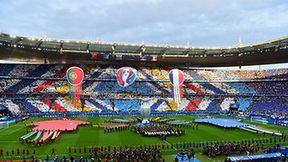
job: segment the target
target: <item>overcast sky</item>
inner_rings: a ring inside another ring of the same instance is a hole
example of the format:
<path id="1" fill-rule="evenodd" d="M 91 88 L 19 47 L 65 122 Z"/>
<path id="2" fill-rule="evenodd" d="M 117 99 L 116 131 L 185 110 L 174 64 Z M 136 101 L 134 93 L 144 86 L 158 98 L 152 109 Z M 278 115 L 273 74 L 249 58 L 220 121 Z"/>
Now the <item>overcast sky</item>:
<path id="1" fill-rule="evenodd" d="M 243 44 L 254 43 L 288 35 L 288 0 L 0 0 L 0 32 L 16 35 L 31 36 L 42 38 L 46 36 L 49 38 L 83 40 L 95 40 L 109 42 L 120 42 L 154 44 L 195 45 L 196 46 L 228 46 L 238 44 L 240 38 Z"/>

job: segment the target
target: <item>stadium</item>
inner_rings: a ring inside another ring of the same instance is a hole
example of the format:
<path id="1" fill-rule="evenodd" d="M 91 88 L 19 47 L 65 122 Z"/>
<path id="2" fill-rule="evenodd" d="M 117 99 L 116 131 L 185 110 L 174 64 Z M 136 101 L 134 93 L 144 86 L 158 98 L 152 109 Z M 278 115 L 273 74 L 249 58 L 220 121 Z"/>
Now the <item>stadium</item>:
<path id="1" fill-rule="evenodd" d="M 40 38 L 0 32 L 0 162 L 43 161 L 99 162 L 103 161 L 136 162 L 165 162 L 248 161 L 287 161 L 288 145 L 286 138 L 288 131 L 288 68 L 259 69 L 247 70 L 242 68 L 246 66 L 259 66 L 269 64 L 284 64 L 288 62 L 288 40 L 287 36 L 250 44 L 242 44 L 230 47 L 199 47 L 188 45 L 165 45 L 157 44 L 72 40 Z M 234 70 L 226 67 L 238 67 Z"/>

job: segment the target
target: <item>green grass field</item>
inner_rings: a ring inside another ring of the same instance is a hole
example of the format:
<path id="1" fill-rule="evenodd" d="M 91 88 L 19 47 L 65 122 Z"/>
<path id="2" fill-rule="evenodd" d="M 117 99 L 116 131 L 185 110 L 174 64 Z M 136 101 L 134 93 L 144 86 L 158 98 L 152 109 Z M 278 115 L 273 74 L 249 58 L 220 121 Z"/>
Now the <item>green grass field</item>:
<path id="1" fill-rule="evenodd" d="M 26 134 L 29 129 L 25 124 L 29 124 L 33 121 L 46 120 L 50 119 L 31 118 L 23 122 L 12 124 L 0 128 L 0 149 L 6 150 L 26 149 L 32 150 L 35 149 L 37 156 L 42 158 L 51 153 L 52 148 L 56 148 L 56 154 L 62 155 L 68 153 L 68 147 L 74 148 L 72 147 L 107 146 L 126 146 L 124 145 L 137 146 L 147 144 L 174 144 L 184 142 L 200 143 L 210 141 L 239 141 L 247 139 L 264 138 L 269 138 L 271 135 L 265 135 L 252 133 L 238 129 L 229 130 L 204 124 L 199 124 L 198 129 L 184 128 L 186 132 L 184 136 L 179 136 L 167 137 L 166 142 L 157 137 L 143 137 L 130 130 L 115 132 L 104 134 L 103 129 L 90 126 L 80 126 L 77 131 L 73 132 L 61 133 L 59 137 L 53 142 L 47 142 L 39 146 L 20 142 L 18 140 L 22 135 Z M 280 130 L 288 134 L 288 128 L 272 125 L 267 125 L 255 122 L 245 121 L 270 130 Z M 96 118 L 76 118 L 87 121 L 93 124 L 98 124 L 110 118 L 108 117 L 100 117 Z M 162 153 L 164 158 L 169 161 L 173 159 L 172 155 L 180 150 L 164 150 Z M 205 156 L 201 154 L 201 148 L 196 155 L 201 161 L 217 161 L 225 157 L 220 157 L 213 159 L 209 159 Z M 175 117 L 168 117 L 170 118 L 180 120 L 186 120 L 190 121 L 197 117 L 193 116 L 179 116 Z M 1 159 L 20 158 L 15 156 L 2 156 Z"/>

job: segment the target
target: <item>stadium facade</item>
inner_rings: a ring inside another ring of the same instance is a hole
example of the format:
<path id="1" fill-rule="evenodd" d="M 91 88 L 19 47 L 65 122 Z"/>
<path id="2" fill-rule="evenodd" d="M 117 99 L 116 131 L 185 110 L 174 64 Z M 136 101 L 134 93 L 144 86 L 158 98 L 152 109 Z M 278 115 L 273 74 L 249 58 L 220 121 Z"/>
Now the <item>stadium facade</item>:
<path id="1" fill-rule="evenodd" d="M 0 60 L 29 62 L 32 63 L 59 64 L 93 64 L 97 63 L 112 64 L 127 64 L 151 66 L 152 65 L 169 65 L 193 67 L 209 67 L 254 65 L 278 63 L 284 63 L 288 62 L 288 57 L 287 53 L 288 49 L 288 38 L 284 37 L 260 43 L 248 45 L 241 45 L 233 47 L 213 48 L 186 46 L 158 45 L 132 44 L 95 42 L 85 41 L 72 41 L 43 39 L 18 36 L 12 36 L 8 34 L 0 33 Z"/>

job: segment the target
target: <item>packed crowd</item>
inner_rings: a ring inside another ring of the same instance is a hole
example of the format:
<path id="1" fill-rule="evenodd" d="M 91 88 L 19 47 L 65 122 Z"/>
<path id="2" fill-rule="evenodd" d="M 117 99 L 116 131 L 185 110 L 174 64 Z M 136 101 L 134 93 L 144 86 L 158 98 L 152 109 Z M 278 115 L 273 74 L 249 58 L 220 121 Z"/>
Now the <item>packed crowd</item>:
<path id="1" fill-rule="evenodd" d="M 171 101 L 172 97 L 171 83 L 168 80 L 168 72 L 170 71 L 165 68 L 156 68 L 138 67 L 137 78 L 142 81 L 133 83 L 132 85 L 122 89 L 116 82 L 115 73 L 119 67 L 104 65 L 97 66 L 89 65 L 82 67 L 85 72 L 85 79 L 91 79 L 88 81 L 84 81 L 82 85 L 83 91 L 83 95 L 91 99 L 85 99 L 81 106 L 76 108 L 69 103 L 65 97 L 68 93 L 69 86 L 63 78 L 68 67 L 63 65 L 2 65 L 0 73 L 0 95 L 1 93 L 0 104 L 6 106 L 12 113 L 16 114 L 21 112 L 30 113 L 46 112 L 85 111 L 107 112 L 112 111 L 122 112 L 127 111 L 138 111 L 142 105 L 151 107 L 151 111 L 161 112 L 171 110 L 175 110 Z M 266 97 L 270 96 L 284 98 L 288 91 L 288 82 L 284 80 L 288 78 L 288 69 L 268 70 L 206 70 L 184 69 L 185 77 L 186 81 L 193 81 L 193 83 L 186 83 L 183 85 L 184 93 L 181 104 L 175 109 L 178 111 L 203 110 L 212 111 L 228 111 L 231 105 L 237 105 L 241 111 L 251 110 L 251 112 L 267 113 L 280 115 L 287 110 L 287 99 L 272 99 L 268 102 L 264 99 L 259 101 L 259 96 Z M 51 97 L 56 98 L 53 106 L 43 100 L 47 97 Z M 281 80 L 270 82 L 254 82 L 252 81 L 262 79 L 279 79 Z M 248 80 L 252 82 L 220 82 L 224 81 Z M 15 102 L 15 97 L 22 98 L 19 102 Z M 34 77 L 29 79 L 23 77 Z M 96 102 L 94 98 L 100 99 Z M 203 81 L 196 83 L 194 81 Z M 53 78 L 55 80 L 47 80 Z"/>
<path id="2" fill-rule="evenodd" d="M 67 97 L 57 97 L 51 101 L 44 98 L 31 98 L 11 100 L 12 99 L 0 99 L 0 107 L 6 107 L 14 115 L 26 113 L 67 112 L 106 112 L 137 112 L 142 107 L 150 107 L 151 112 L 160 112 L 172 110 L 181 111 L 204 110 L 212 112 L 222 111 L 223 112 L 228 112 L 232 106 L 248 115 L 252 113 L 261 115 L 262 114 L 273 115 L 277 117 L 285 118 L 288 117 L 288 99 L 285 97 L 219 97 L 205 97 L 201 96 L 197 97 L 196 96 L 192 97 L 190 101 L 184 98 L 178 108 L 172 109 L 173 104 L 170 103 L 171 99 L 158 99 L 158 97 L 137 99 L 136 98 L 128 99 L 114 99 L 110 98 L 102 99 L 93 99 L 91 98 L 85 99 L 75 107 L 71 103 L 71 99 Z"/>
<path id="3" fill-rule="evenodd" d="M 272 116 L 284 118 L 288 117 L 288 98 L 284 97 L 275 97 L 271 98 L 265 97 L 260 97 L 262 98 L 258 98 L 251 107 L 251 109 L 248 109 L 246 112 L 250 114 L 256 114 L 263 115 L 263 114 Z"/>
<path id="4" fill-rule="evenodd" d="M 196 79 L 199 80 L 215 80 L 213 81 L 222 80 L 248 80 L 267 79 L 271 78 L 276 79 L 288 78 L 287 77 L 287 69 L 264 70 L 218 70 L 210 69 L 208 70 L 184 70 L 184 72 Z"/>
<path id="5" fill-rule="evenodd" d="M 115 73 L 119 67 L 107 66 L 94 66 L 88 65 L 82 67 L 85 72 L 85 79 L 96 79 L 99 81 L 84 81 L 83 85 L 84 89 L 83 93 L 89 95 L 95 91 L 99 94 L 107 94 L 107 92 L 118 93 L 133 93 L 141 95 L 154 94 L 164 94 L 170 91 L 171 84 L 168 82 L 161 82 L 164 80 L 168 80 L 168 74 L 169 70 L 158 68 L 137 67 L 138 71 L 137 79 L 146 80 L 150 82 L 136 82 L 132 85 L 124 89 L 118 86 L 119 85 L 115 82 Z M 68 93 L 67 82 L 59 79 L 49 81 L 36 79 L 39 78 L 63 78 L 67 69 L 67 66 L 61 65 L 0 65 L 4 68 L 0 72 L 0 77 L 9 77 L 9 79 L 0 79 L 0 92 L 13 93 L 32 93 L 40 85 L 44 87 L 39 91 L 53 93 L 54 91 Z M 226 84 L 213 82 L 209 83 L 209 81 L 250 80 L 264 79 L 287 78 L 288 74 L 288 69 L 268 70 L 203 70 L 187 69 L 182 71 L 184 71 L 186 80 L 201 81 L 204 83 L 195 83 L 195 87 L 203 89 L 208 95 L 214 87 L 222 89 L 226 93 L 236 93 L 233 91 L 234 83 L 224 83 Z M 267 87 L 275 92 L 285 92 L 285 86 L 277 86 L 280 85 L 287 85 L 287 82 L 280 82 L 272 83 L 264 82 L 260 84 L 256 83 L 251 83 L 237 84 L 236 86 L 245 91 L 251 91 L 250 87 L 261 90 L 258 92 L 265 92 L 262 90 Z M 34 79 L 26 80 L 20 77 L 34 77 Z M 114 81 L 107 81 L 107 79 L 114 80 Z M 50 85 L 45 87 L 45 83 Z M 229 86 L 225 86 L 231 84 L 232 88 Z M 104 83 L 101 79 L 106 80 Z"/>

